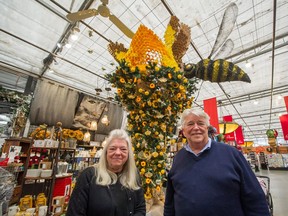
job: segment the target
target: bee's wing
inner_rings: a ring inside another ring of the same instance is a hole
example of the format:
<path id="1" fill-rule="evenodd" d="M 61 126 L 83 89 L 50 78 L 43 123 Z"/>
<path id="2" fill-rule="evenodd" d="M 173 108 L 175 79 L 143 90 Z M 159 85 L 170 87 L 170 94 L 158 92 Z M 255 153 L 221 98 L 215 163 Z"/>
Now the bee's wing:
<path id="1" fill-rule="evenodd" d="M 212 58 L 215 59 L 224 59 L 231 54 L 232 51 L 234 47 L 234 44 L 232 40 L 230 39 L 228 39 L 228 41 L 227 39 L 221 48 Z"/>
<path id="2" fill-rule="evenodd" d="M 234 27 L 238 13 L 238 8 L 236 4 L 235 3 L 231 3 L 226 9 L 221 23 L 217 37 L 214 45 L 210 54 L 208 58 L 212 58 L 210 57 L 221 47 L 224 42 L 228 37 L 232 31 Z"/>

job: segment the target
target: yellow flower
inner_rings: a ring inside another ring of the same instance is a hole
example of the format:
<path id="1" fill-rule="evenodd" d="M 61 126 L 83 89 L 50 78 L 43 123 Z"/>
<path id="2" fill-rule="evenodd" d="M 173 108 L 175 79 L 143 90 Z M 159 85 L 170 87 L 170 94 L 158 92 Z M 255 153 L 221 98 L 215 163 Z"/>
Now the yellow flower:
<path id="1" fill-rule="evenodd" d="M 76 135 L 76 139 L 80 141 L 83 140 L 84 136 L 85 135 L 81 132 L 82 133 L 77 133 Z"/>
<path id="2" fill-rule="evenodd" d="M 123 83 L 125 83 L 125 79 L 124 78 L 120 78 L 120 82 Z"/>
<path id="3" fill-rule="evenodd" d="M 156 191 L 160 192 L 161 191 L 161 187 L 160 186 L 156 186 Z"/>
<path id="4" fill-rule="evenodd" d="M 75 131 L 71 130 L 69 130 L 68 135 L 70 138 L 74 138 L 76 135 Z"/>
<path id="5" fill-rule="evenodd" d="M 144 95 L 145 94 L 147 97 L 149 95 L 149 91 L 145 91 Z"/>
<path id="6" fill-rule="evenodd" d="M 144 167 L 146 166 L 146 162 L 145 161 L 141 161 L 141 166 Z"/>
<path id="7" fill-rule="evenodd" d="M 147 130 L 145 133 L 146 136 L 149 136 L 151 133 L 151 131 Z"/>
<path id="8" fill-rule="evenodd" d="M 122 89 L 118 88 L 117 91 L 117 92 L 119 95 L 122 91 Z"/>
<path id="9" fill-rule="evenodd" d="M 181 73 L 180 75 L 179 73 L 177 76 L 178 79 L 181 79 L 182 77 Z"/>
<path id="10" fill-rule="evenodd" d="M 167 172 L 163 169 L 160 171 L 162 175 L 163 175 Z"/>
<path id="11" fill-rule="evenodd" d="M 137 96 L 136 98 L 136 102 L 140 102 L 141 101 L 141 97 Z"/>
<path id="12" fill-rule="evenodd" d="M 150 86 L 151 89 L 154 89 L 155 88 L 155 84 L 153 83 L 151 83 Z"/>
<path id="13" fill-rule="evenodd" d="M 154 158 L 158 157 L 158 153 L 157 152 L 153 152 L 152 155 Z"/>
<path id="14" fill-rule="evenodd" d="M 150 184 L 151 180 L 152 179 L 146 178 L 145 182 L 147 183 L 145 184 Z"/>
<path id="15" fill-rule="evenodd" d="M 171 79 L 172 79 L 172 74 L 170 73 L 168 73 L 168 78 Z"/>
<path id="16" fill-rule="evenodd" d="M 179 84 L 175 82 L 174 81 L 173 86 L 174 88 L 178 88 L 179 86 Z"/>
<path id="17" fill-rule="evenodd" d="M 152 194 L 150 193 L 145 193 L 144 197 L 146 198 L 144 199 L 151 199 L 152 198 Z"/>

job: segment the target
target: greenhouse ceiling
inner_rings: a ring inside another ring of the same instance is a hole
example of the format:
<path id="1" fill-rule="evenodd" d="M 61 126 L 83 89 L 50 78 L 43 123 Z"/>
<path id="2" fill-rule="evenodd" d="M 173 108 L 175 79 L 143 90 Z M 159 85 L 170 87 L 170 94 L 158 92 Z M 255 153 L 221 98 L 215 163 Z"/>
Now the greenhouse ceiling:
<path id="1" fill-rule="evenodd" d="M 226 8 L 233 3 L 237 6 L 237 12 L 233 13 L 236 23 L 231 28 L 232 32 L 228 35 L 234 46 L 231 52 L 222 57 L 243 69 L 251 79 L 251 83 L 239 81 L 224 82 L 220 83 L 200 80 L 197 85 L 198 89 L 195 94 L 194 107 L 203 108 L 203 100 L 216 97 L 219 103 L 218 110 L 218 116 L 232 115 L 234 120 L 244 128 L 245 140 L 263 144 L 267 139 L 266 130 L 270 128 L 278 130 L 280 143 L 285 143 L 279 119 L 279 115 L 287 113 L 283 97 L 288 95 L 288 12 L 288 2 L 284 0 L 237 0 L 233 1 L 223 0 L 215 1 L 209 0 L 203 1 L 179 0 L 94 0 L 27 0 L 23 1 L 11 0 L 0 0 L 1 5 L 0 14 L 0 84 L 6 88 L 22 91 L 25 87 L 28 76 L 53 82 L 90 95 L 95 95 L 95 88 L 104 89 L 111 86 L 105 78 L 105 74 L 114 72 L 116 67 L 117 63 L 108 51 L 107 47 L 109 40 L 123 44 L 128 49 L 131 42 L 131 38 L 141 24 L 149 28 L 162 40 L 171 16 L 176 15 L 180 21 L 191 28 L 191 39 L 189 47 L 182 61 L 186 64 L 191 63 L 195 64 L 209 56 L 215 43 L 224 14 Z M 103 99 L 110 97 L 112 93 L 104 90 L 98 97 Z M 92 9 L 72 18 L 66 15 L 88 9 Z M 78 40 L 72 40 L 72 33 L 77 33 Z M 70 19 L 80 19 L 77 23 Z M 72 46 L 67 48 L 67 42 Z"/>

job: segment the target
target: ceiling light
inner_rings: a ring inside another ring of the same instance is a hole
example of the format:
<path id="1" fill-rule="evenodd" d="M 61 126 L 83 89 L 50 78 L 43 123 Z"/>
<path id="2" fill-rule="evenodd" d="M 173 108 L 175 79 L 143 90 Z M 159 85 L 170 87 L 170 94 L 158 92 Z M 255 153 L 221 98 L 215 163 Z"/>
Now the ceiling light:
<path id="1" fill-rule="evenodd" d="M 62 48 L 62 44 L 58 42 L 57 45 L 58 48 Z"/>
<path id="2" fill-rule="evenodd" d="M 92 121 L 90 125 L 90 130 L 95 131 L 97 130 L 97 121 Z"/>
<path id="3" fill-rule="evenodd" d="M 101 124 L 102 123 L 107 126 L 108 126 L 110 122 L 109 122 L 107 114 L 106 116 L 105 114 L 101 120 Z"/>
<path id="4" fill-rule="evenodd" d="M 65 47 L 69 49 L 70 48 L 73 46 L 69 43 L 68 43 L 64 45 L 66 46 Z"/>
<path id="5" fill-rule="evenodd" d="M 74 41 L 78 39 L 78 35 L 74 33 L 71 35 L 71 39 Z"/>
<path id="6" fill-rule="evenodd" d="M 280 100 L 283 98 L 281 95 L 278 95 L 277 99 Z"/>
<path id="7" fill-rule="evenodd" d="M 258 105 L 259 102 L 256 100 L 252 103 L 254 103 L 254 105 Z"/>
<path id="8" fill-rule="evenodd" d="M 87 131 L 84 135 L 83 141 L 86 142 L 90 142 L 91 133 L 90 135 L 89 131 Z"/>

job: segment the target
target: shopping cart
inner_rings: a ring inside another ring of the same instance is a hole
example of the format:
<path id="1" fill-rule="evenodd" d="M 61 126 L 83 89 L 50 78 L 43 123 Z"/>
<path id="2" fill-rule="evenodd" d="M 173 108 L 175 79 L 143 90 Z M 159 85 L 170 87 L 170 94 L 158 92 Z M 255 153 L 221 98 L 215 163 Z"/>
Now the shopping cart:
<path id="1" fill-rule="evenodd" d="M 267 202 L 270 213 L 271 216 L 273 216 L 273 202 L 272 197 L 270 191 L 270 178 L 267 176 L 258 175 L 256 176 L 263 190 L 266 197 Z"/>

